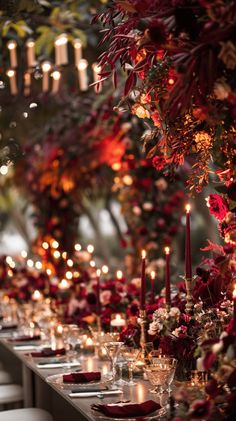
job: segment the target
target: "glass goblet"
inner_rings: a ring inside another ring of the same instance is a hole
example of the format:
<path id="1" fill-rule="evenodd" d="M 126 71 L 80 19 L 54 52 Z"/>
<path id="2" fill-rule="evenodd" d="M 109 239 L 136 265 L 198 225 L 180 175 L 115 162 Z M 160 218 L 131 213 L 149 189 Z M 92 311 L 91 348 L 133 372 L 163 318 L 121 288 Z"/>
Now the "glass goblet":
<path id="1" fill-rule="evenodd" d="M 80 343 L 80 328 L 76 326 L 72 326 L 74 327 L 69 327 L 68 331 L 66 333 L 65 340 L 69 348 L 68 352 L 68 356 L 71 361 L 75 360 L 77 356 L 76 346 Z"/>
<path id="2" fill-rule="evenodd" d="M 155 361 L 155 364 L 152 364 L 146 367 L 145 372 L 150 383 L 154 386 L 155 386 L 154 389 L 150 389 L 150 393 L 157 393 L 162 394 L 168 389 L 169 389 L 174 377 L 175 370 L 176 366 L 170 362 L 166 361 L 166 359 L 163 360 L 165 361 L 161 361 L 163 359 L 159 359 L 160 361 Z"/>
<path id="3" fill-rule="evenodd" d="M 113 380 L 113 385 L 114 383 L 114 382 L 116 374 L 116 364 L 117 360 L 121 347 L 123 344 L 123 342 L 117 341 L 107 341 L 109 342 L 104 342 L 103 345 L 111 362 L 111 368 Z"/>
<path id="4" fill-rule="evenodd" d="M 128 386 L 133 386 L 137 385 L 133 378 L 133 370 L 137 361 L 137 358 L 140 352 L 140 349 L 132 347 L 124 346 L 122 350 L 122 355 L 126 361 L 127 363 L 128 368 L 129 380 L 127 383 Z"/>

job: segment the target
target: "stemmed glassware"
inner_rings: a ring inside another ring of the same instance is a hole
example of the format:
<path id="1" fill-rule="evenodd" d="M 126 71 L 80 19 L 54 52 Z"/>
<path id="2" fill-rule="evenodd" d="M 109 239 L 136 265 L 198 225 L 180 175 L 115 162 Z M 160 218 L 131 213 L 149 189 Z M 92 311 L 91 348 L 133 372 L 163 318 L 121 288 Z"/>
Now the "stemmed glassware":
<path id="1" fill-rule="evenodd" d="M 114 383 L 114 382 L 116 374 L 116 365 L 118 356 L 121 348 L 123 344 L 123 342 L 111 338 L 111 340 L 104 342 L 103 341 L 103 345 L 109 358 L 111 362 L 111 368 L 113 380 L 113 385 Z"/>
<path id="2" fill-rule="evenodd" d="M 80 342 L 80 337 L 81 333 L 80 328 L 75 325 L 67 325 L 66 329 L 64 329 L 64 331 L 63 338 L 67 348 L 67 352 L 68 358 L 72 361 L 76 359 L 77 358 L 77 354 L 76 347 Z"/>
<path id="3" fill-rule="evenodd" d="M 148 379 L 155 388 L 150 390 L 151 393 L 157 393 L 162 394 L 166 391 L 170 392 L 171 383 L 173 382 L 175 372 L 177 363 L 176 359 L 169 357 L 163 357 L 158 358 L 154 358 L 155 362 L 150 365 L 146 367 L 145 371 Z"/>
<path id="4" fill-rule="evenodd" d="M 138 384 L 133 380 L 133 370 L 137 361 L 138 355 L 139 355 L 141 350 L 138 348 L 137 348 L 125 346 L 122 349 L 122 355 L 125 360 L 127 363 L 129 376 L 129 380 L 126 384 L 129 386 L 134 386 Z"/>

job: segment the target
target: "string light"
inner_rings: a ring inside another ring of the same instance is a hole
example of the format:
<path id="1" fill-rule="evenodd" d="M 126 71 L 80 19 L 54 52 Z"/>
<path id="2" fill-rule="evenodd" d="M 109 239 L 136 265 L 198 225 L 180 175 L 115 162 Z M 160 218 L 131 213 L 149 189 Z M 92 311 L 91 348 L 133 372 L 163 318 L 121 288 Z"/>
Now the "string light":
<path id="1" fill-rule="evenodd" d="M 87 248 L 88 253 L 92 254 L 94 251 L 94 246 L 92 245 L 88 245 Z"/>
<path id="2" fill-rule="evenodd" d="M 103 265 L 101 269 L 103 274 L 107 274 L 109 271 L 109 269 L 107 265 Z"/>
<path id="3" fill-rule="evenodd" d="M 42 245 L 42 246 L 46 251 L 49 247 L 49 244 L 47 242 L 43 242 Z"/>
<path id="4" fill-rule="evenodd" d="M 70 267 L 73 267 L 73 263 L 72 259 L 68 259 L 67 261 L 67 265 Z"/>
<path id="5" fill-rule="evenodd" d="M 81 245 L 77 243 L 77 245 L 76 243 L 74 247 L 76 251 L 80 251 L 82 249 Z"/>

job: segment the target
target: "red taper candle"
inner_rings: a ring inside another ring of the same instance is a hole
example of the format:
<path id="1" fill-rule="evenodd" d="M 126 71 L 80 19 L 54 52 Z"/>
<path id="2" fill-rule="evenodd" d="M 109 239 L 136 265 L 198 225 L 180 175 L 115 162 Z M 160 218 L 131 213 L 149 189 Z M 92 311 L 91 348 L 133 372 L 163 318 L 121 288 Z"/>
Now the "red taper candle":
<path id="1" fill-rule="evenodd" d="M 141 282 L 140 299 L 140 308 L 141 310 L 145 310 L 146 291 L 146 273 L 145 275 L 146 267 L 146 251 L 144 250 L 142 250 L 142 255 L 141 253 L 142 258 L 141 269 Z"/>
<path id="2" fill-rule="evenodd" d="M 99 269 L 97 269 L 96 274 L 96 278 L 97 282 L 96 287 L 96 312 L 97 316 L 100 316 L 101 312 L 100 294 L 100 282 L 101 270 Z"/>
<path id="3" fill-rule="evenodd" d="M 191 279 L 192 277 L 192 271 L 191 252 L 191 241 L 190 222 L 190 206 L 188 203 L 186 206 L 186 228 L 185 247 L 185 275 L 186 279 Z"/>
<path id="4" fill-rule="evenodd" d="M 151 271 L 151 296 L 150 303 L 153 304 L 155 300 L 155 282 L 154 284 L 155 278 L 156 276 L 155 271 Z"/>
<path id="5" fill-rule="evenodd" d="M 166 263 L 165 274 L 165 288 L 166 304 L 170 305 L 171 303 L 170 285 L 170 249 L 169 247 L 165 247 L 165 259 Z"/>

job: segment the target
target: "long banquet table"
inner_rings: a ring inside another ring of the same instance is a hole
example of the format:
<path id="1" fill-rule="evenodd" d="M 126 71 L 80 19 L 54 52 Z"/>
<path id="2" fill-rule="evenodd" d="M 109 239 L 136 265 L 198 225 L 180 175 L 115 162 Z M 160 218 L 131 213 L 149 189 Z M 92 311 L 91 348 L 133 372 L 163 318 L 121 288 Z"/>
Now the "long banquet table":
<path id="1" fill-rule="evenodd" d="M 36 362 L 25 355 L 25 351 L 19 351 L 14 349 L 14 344 L 10 343 L 7 339 L 0 338 L 0 359 L 6 368 L 12 375 L 14 380 L 18 382 L 20 377 L 24 388 L 24 406 L 27 407 L 35 406 L 49 411 L 53 416 L 55 421 L 63 421 L 67 420 L 74 421 L 94 421 L 98 419 L 95 414 L 91 409 L 91 404 L 98 403 L 113 403 L 122 400 L 129 400 L 133 402 L 142 402 L 148 399 L 152 399 L 157 400 L 161 405 L 165 402 L 160 402 L 161 396 L 159 397 L 149 393 L 150 384 L 146 381 L 141 379 L 137 379 L 137 385 L 129 387 L 125 386 L 123 389 L 123 395 L 107 396 L 102 399 L 97 397 L 89 398 L 71 398 L 68 396 L 70 391 L 60 389 L 60 387 L 54 384 L 49 384 L 45 379 L 50 375 L 65 372 L 63 368 L 49 369 L 41 369 L 36 366 Z M 82 369 L 89 371 L 93 371 L 100 370 L 103 365 L 109 362 L 100 361 L 90 355 L 86 358 L 81 360 Z"/>

